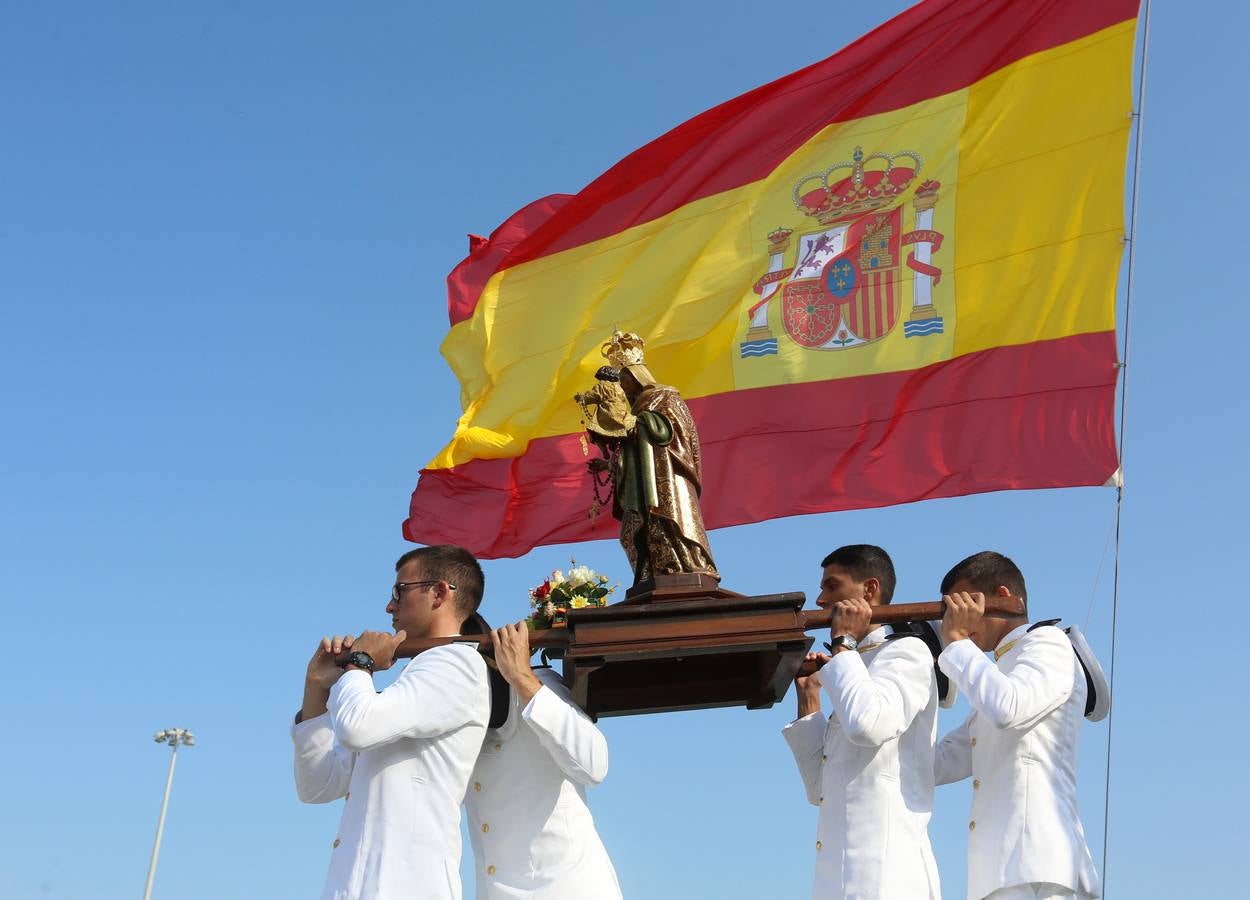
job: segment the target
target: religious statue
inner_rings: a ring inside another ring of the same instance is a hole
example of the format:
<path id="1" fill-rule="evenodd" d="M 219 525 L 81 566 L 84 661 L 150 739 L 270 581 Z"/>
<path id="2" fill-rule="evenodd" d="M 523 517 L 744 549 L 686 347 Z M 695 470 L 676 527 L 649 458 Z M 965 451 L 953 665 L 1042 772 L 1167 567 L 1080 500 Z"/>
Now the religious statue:
<path id="1" fill-rule="evenodd" d="M 691 412 L 674 387 L 657 383 L 643 360 L 644 343 L 638 335 L 616 330 L 601 351 L 610 364 L 597 371 L 595 387 L 576 396 L 589 437 L 605 455 L 587 464 L 596 481 L 606 472 L 611 489 L 612 514 L 621 522 L 620 541 L 634 570 L 635 586 L 657 575 L 700 574 L 718 579 L 699 505 L 701 486 L 701 450 Z"/>

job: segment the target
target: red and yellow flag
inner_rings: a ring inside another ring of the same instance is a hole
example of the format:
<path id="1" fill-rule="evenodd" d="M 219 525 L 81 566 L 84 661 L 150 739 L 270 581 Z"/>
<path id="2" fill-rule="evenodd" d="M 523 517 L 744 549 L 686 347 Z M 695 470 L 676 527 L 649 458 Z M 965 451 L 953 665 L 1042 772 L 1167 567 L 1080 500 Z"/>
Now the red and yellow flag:
<path id="1" fill-rule="evenodd" d="M 713 108 L 626 157 L 576 195 L 555 195 L 531 203 L 476 246 L 448 278 L 451 329 L 441 349 L 461 382 L 464 411 L 451 442 L 422 470 L 403 532 L 413 542 L 460 544 L 485 557 L 517 556 L 539 545 L 614 536 L 618 525 L 607 516 L 588 518 L 592 495 L 575 393 L 591 386 L 603 343 L 616 326 L 646 338 L 646 363 L 659 381 L 678 387 L 698 422 L 703 450 L 703 510 L 708 527 L 995 490 L 1102 484 L 1117 468 L 1112 411 L 1117 373 L 1114 297 L 1123 237 L 1123 192 L 1137 0 L 926 0 L 831 57 Z"/>

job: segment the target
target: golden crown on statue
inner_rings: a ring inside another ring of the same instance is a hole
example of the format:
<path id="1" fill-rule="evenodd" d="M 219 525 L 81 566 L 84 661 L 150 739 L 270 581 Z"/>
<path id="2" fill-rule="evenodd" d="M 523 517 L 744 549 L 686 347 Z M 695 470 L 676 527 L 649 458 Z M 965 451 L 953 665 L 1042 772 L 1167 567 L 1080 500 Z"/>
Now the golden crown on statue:
<path id="1" fill-rule="evenodd" d="M 865 156 L 861 147 L 857 146 L 850 161 L 842 161 L 821 172 L 807 175 L 797 181 L 792 193 L 796 208 L 824 224 L 878 209 L 894 202 L 909 188 L 921 171 L 923 160 L 917 153 L 905 150 L 891 155 L 878 152 Z M 897 165 L 895 160 L 907 160 L 912 165 Z M 869 168 L 874 160 L 879 162 Z"/>
<path id="2" fill-rule="evenodd" d="M 643 354 L 644 342 L 638 335 L 631 332 L 622 333 L 619 329 L 614 329 L 611 339 L 602 345 L 601 352 L 611 365 L 617 368 L 622 368 L 626 366 L 643 364 Z"/>

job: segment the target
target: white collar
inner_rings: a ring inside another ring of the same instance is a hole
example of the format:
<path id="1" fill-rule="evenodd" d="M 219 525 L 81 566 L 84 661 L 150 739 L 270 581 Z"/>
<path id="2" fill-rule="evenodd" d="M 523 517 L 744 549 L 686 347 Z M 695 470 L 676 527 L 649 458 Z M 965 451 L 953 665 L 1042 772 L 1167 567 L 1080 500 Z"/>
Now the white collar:
<path id="1" fill-rule="evenodd" d="M 1022 639 L 1032 626 L 1031 623 L 1026 623 L 1017 627 L 1003 637 L 993 651 L 997 659 L 1001 659 L 1008 652 Z"/>
<path id="2" fill-rule="evenodd" d="M 861 653 L 876 649 L 885 642 L 887 635 L 887 630 L 888 626 L 882 625 L 869 632 L 858 644 Z"/>
<path id="3" fill-rule="evenodd" d="M 869 632 L 860 643 L 865 644 L 884 641 L 887 635 L 886 631 L 889 626 L 885 625 L 881 625 Z"/>

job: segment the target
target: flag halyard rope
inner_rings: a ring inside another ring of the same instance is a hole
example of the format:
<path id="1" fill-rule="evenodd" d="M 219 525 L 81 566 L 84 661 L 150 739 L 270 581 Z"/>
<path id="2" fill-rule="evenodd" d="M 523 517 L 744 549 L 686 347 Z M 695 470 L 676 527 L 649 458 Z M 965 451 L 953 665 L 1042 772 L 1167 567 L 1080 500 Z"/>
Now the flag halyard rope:
<path id="1" fill-rule="evenodd" d="M 1128 247 L 1125 286 L 1125 312 L 1123 341 L 1120 364 L 1120 414 L 1119 418 L 1118 479 L 1116 490 L 1112 600 L 1111 645 L 1108 679 L 1112 700 L 1112 707 L 1108 715 L 1104 801 L 1102 868 L 1102 897 L 1107 897 L 1111 794 L 1112 737 L 1115 714 L 1115 686 L 1123 497 L 1124 491 L 1124 459 L 1128 374 L 1132 313 L 1133 285 L 1142 148 L 1142 133 L 1144 118 L 1144 90 L 1148 59 L 1150 0 L 1143 0 L 1141 23 L 1141 53 L 1134 108 L 1131 114 L 1134 120 L 1134 152 L 1128 234 L 1125 239 Z"/>

